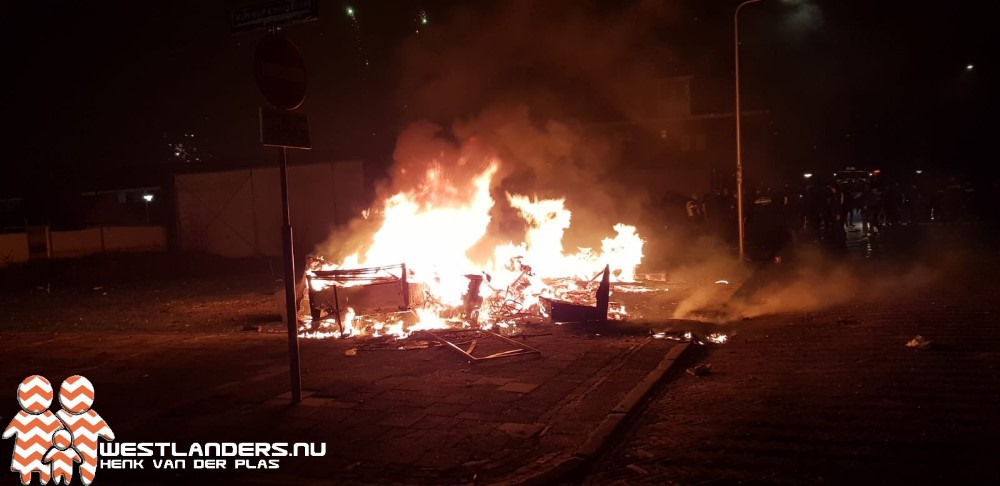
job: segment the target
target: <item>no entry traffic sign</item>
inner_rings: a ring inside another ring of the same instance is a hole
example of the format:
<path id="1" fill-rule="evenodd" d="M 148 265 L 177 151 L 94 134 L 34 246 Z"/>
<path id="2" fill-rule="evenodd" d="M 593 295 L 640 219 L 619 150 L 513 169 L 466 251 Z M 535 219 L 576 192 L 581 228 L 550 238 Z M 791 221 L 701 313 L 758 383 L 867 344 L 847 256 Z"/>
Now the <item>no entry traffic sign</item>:
<path id="1" fill-rule="evenodd" d="M 262 94 L 277 110 L 261 107 L 261 143 L 278 147 L 282 213 L 282 237 L 286 312 L 288 319 L 287 331 L 288 337 L 292 403 L 299 403 L 302 398 L 300 360 L 299 356 L 297 306 L 295 287 L 297 276 L 295 269 L 294 247 L 289 205 L 286 148 L 308 149 L 310 145 L 306 114 L 291 112 L 303 103 L 306 93 L 307 75 L 304 63 L 295 45 L 273 31 L 281 25 L 318 19 L 316 0 L 288 0 L 232 12 L 233 33 L 267 27 L 273 30 L 257 45 L 255 60 L 255 75 Z"/>
<path id="2" fill-rule="evenodd" d="M 255 58 L 255 73 L 259 88 L 266 99 L 278 109 L 291 110 L 301 105 L 304 100 L 306 92 L 307 78 L 305 66 L 297 48 L 292 42 L 277 34 L 269 34 L 262 39 L 257 48 Z"/>

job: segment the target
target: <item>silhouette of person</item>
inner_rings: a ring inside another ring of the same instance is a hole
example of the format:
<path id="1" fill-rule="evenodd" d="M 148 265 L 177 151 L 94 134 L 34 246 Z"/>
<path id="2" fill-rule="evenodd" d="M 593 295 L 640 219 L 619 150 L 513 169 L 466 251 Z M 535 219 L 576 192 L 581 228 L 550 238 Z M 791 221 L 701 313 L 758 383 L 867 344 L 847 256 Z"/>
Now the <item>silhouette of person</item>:
<path id="1" fill-rule="evenodd" d="M 109 441 L 115 438 L 112 430 L 98 413 L 91 409 L 94 401 L 95 391 L 92 383 L 86 377 L 75 375 L 66 379 L 61 385 L 59 393 L 59 399 L 62 409 L 57 412 L 58 418 L 64 423 L 71 433 L 73 438 L 73 446 L 79 453 L 82 458 L 80 466 L 80 475 L 82 483 L 87 486 L 93 482 L 96 473 L 98 457 L 98 437 Z"/>
<path id="2" fill-rule="evenodd" d="M 22 409 L 10 422 L 2 435 L 4 439 L 16 436 L 11 465 L 11 471 L 19 473 L 21 484 L 26 485 L 30 483 L 32 473 L 38 471 L 40 484 L 45 485 L 50 481 L 50 468 L 43 463 L 43 455 L 51 446 L 54 432 L 64 427 L 58 418 L 48 409 L 52 402 L 53 392 L 51 384 L 44 376 L 33 375 L 24 379 L 18 387 L 17 398 Z"/>
<path id="3" fill-rule="evenodd" d="M 53 484 L 70 484 L 73 476 L 74 463 L 81 463 L 81 456 L 72 445 L 73 439 L 71 433 L 63 428 L 55 432 L 52 438 L 53 446 L 45 455 L 42 461 L 45 463 L 50 463 L 51 473 Z"/>

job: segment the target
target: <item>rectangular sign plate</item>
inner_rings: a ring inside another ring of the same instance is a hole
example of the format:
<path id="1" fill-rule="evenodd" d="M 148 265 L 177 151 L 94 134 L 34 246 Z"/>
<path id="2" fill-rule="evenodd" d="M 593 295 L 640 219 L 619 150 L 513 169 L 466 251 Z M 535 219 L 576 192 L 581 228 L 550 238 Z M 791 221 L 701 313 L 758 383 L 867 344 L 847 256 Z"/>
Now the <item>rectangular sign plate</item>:
<path id="1" fill-rule="evenodd" d="M 318 0 L 288 0 L 234 10 L 231 13 L 231 33 L 237 33 L 252 30 L 268 28 L 293 23 L 305 22 L 318 19 Z"/>
<path id="2" fill-rule="evenodd" d="M 311 149 L 307 117 L 304 113 L 288 112 L 260 106 L 261 145 L 303 149 Z"/>

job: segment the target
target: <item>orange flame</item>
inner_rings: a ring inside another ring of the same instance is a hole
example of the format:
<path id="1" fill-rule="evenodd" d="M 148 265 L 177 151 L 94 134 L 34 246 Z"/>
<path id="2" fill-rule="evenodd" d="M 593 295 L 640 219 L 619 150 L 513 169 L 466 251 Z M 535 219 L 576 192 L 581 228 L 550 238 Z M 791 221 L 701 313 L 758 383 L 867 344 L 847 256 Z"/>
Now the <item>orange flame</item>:
<path id="1" fill-rule="evenodd" d="M 633 226 L 620 223 L 614 226 L 615 236 L 602 239 L 599 252 L 587 247 L 568 253 L 563 248 L 563 234 L 570 226 L 572 216 L 563 199 L 539 199 L 517 194 L 506 194 L 507 202 L 527 224 L 528 228 L 523 242 L 495 246 L 490 261 L 474 262 L 468 252 L 486 236 L 495 202 L 490 194 L 492 180 L 499 168 L 499 161 L 492 160 L 486 169 L 474 177 L 468 187 L 456 187 L 439 166 L 430 168 L 421 183 L 411 190 L 400 192 L 385 200 L 379 212 L 383 219 L 367 245 L 327 268 L 352 268 L 405 263 L 409 272 L 408 281 L 425 285 L 432 304 L 415 309 L 419 323 L 407 326 L 401 320 L 393 318 L 373 325 L 373 336 L 393 335 L 401 339 L 416 330 L 464 325 L 442 317 L 442 313 L 462 305 L 469 282 L 467 274 L 489 274 L 490 282 L 481 286 L 480 295 L 483 299 L 482 315 L 488 314 L 491 303 L 496 307 L 508 305 L 518 312 L 537 310 L 539 296 L 560 298 L 568 292 L 583 290 L 574 281 L 592 279 L 595 272 L 609 264 L 615 281 L 632 281 L 642 258 L 643 241 Z M 354 314 L 352 309 L 342 334 L 347 337 L 361 331 L 353 327 Z M 506 325 L 510 323 L 485 319 L 483 325 Z M 302 334 L 307 337 L 329 337 L 319 332 Z M 624 313 L 623 307 L 611 317 L 620 318 Z M 561 280 L 559 288 L 553 287 L 552 280 Z M 364 217 L 371 217 L 372 213 L 366 210 Z"/>

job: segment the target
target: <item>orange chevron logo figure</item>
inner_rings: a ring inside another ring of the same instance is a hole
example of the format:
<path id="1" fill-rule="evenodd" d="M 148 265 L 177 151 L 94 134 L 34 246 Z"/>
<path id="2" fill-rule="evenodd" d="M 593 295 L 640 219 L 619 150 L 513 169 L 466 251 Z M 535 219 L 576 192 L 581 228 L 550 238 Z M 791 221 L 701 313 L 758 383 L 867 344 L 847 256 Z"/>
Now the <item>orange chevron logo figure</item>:
<path id="1" fill-rule="evenodd" d="M 78 463 L 81 462 L 81 456 L 72 445 L 73 440 L 70 432 L 64 429 L 60 429 L 55 432 L 53 436 L 54 447 L 43 457 L 43 462 L 50 463 L 53 484 L 59 484 L 64 483 L 68 485 L 72 480 L 73 474 L 74 462 Z"/>
<path id="2" fill-rule="evenodd" d="M 26 485 L 30 483 L 33 472 L 38 472 L 40 484 L 45 485 L 49 481 L 51 468 L 43 462 L 43 457 L 53 444 L 53 433 L 65 427 L 52 412 L 48 410 L 53 398 L 53 391 L 50 381 L 39 375 L 33 375 L 24 379 L 18 387 L 17 398 L 22 410 L 18 412 L 5 429 L 2 438 L 15 437 L 15 445 L 12 456 L 11 471 L 19 473 L 21 484 Z"/>
<path id="3" fill-rule="evenodd" d="M 94 401 L 95 391 L 92 383 L 86 377 L 75 375 L 66 379 L 60 387 L 59 398 L 62 409 L 57 412 L 57 417 L 73 435 L 73 446 L 82 458 L 80 466 L 80 477 L 83 484 L 87 486 L 92 483 L 96 474 L 98 459 L 98 438 L 113 441 L 115 437 L 112 430 L 98 413 L 91 409 Z"/>
<path id="4" fill-rule="evenodd" d="M 114 440 L 114 433 L 97 412 L 91 409 L 95 395 L 93 384 L 85 377 L 78 375 L 67 378 L 62 384 L 59 391 L 59 403 L 63 408 L 56 413 L 49 411 L 54 395 L 51 383 L 41 375 L 33 375 L 24 379 L 18 387 L 17 398 L 22 409 L 11 421 L 2 434 L 4 438 L 16 437 L 10 471 L 19 473 L 22 486 L 30 484 L 34 472 L 38 473 L 40 485 L 47 485 L 51 478 L 54 484 L 69 484 L 72 479 L 74 463 L 79 463 L 81 482 L 86 486 L 92 483 L 96 473 L 98 458 L 98 439 Z"/>

